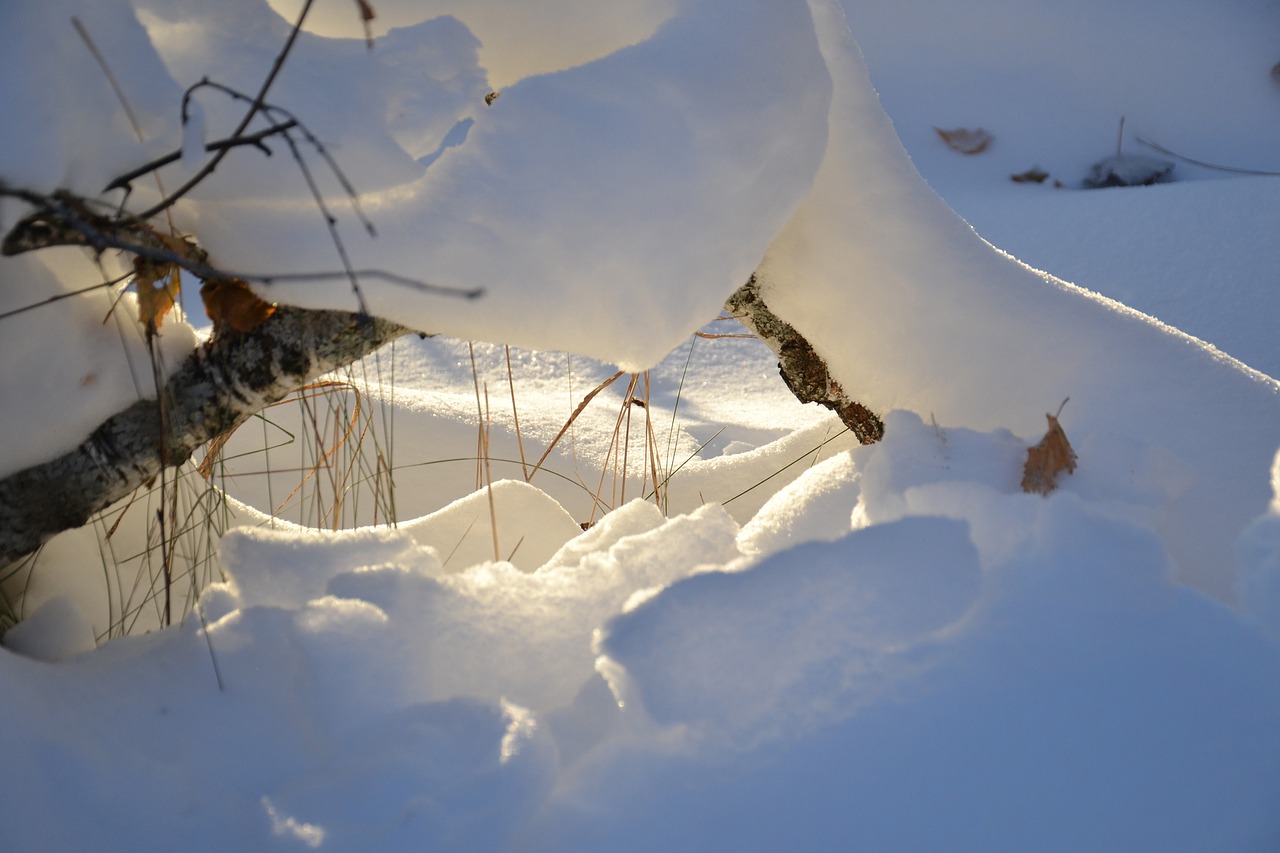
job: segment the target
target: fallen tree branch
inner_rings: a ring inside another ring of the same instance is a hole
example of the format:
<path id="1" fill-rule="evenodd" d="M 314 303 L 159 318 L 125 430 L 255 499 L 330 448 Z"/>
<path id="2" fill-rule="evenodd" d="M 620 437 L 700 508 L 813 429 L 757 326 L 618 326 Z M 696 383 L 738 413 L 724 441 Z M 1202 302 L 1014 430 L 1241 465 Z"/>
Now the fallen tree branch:
<path id="1" fill-rule="evenodd" d="M 166 382 L 159 399 L 140 400 L 105 421 L 77 448 L 57 458 L 0 479 L 0 566 L 32 553 L 57 533 L 85 525 L 93 515 L 155 479 L 164 468 L 182 465 L 199 448 L 218 435 L 227 434 L 257 412 L 319 376 L 356 361 L 387 342 L 412 331 L 397 324 L 355 313 L 282 307 L 250 332 L 221 334 L 192 352 Z"/>
<path id="2" fill-rule="evenodd" d="M 883 438 L 884 426 L 880 418 L 864 405 L 851 399 L 831 374 L 826 363 L 807 340 L 792 326 L 771 311 L 761 295 L 757 279 L 754 274 L 748 282 L 731 295 L 725 305 L 726 310 L 760 338 L 779 358 L 779 371 L 784 383 L 801 402 L 814 402 L 835 411 L 863 445 L 873 443 Z"/>

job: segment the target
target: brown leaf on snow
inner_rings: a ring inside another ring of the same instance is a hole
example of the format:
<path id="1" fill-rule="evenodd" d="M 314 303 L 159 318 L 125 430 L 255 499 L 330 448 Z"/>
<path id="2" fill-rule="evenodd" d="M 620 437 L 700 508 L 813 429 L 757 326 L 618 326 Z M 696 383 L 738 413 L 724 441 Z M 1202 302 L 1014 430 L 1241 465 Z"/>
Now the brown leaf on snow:
<path id="1" fill-rule="evenodd" d="M 1035 166 L 1025 172 L 1011 175 L 1011 181 L 1018 183 L 1042 183 L 1049 177 L 1049 173 L 1042 170 L 1037 166 Z"/>
<path id="2" fill-rule="evenodd" d="M 1044 437 L 1038 445 L 1029 448 L 1021 484 L 1022 490 L 1029 493 L 1048 494 L 1055 488 L 1057 476 L 1064 471 L 1069 474 L 1075 471 L 1077 457 L 1066 436 L 1056 415 L 1046 414 L 1048 429 Z M 1063 410 L 1060 405 L 1058 415 Z"/>
<path id="3" fill-rule="evenodd" d="M 949 148 L 960 153 L 971 155 L 981 153 L 990 145 L 994 138 L 990 133 L 981 128 L 974 129 L 960 128 L 945 130 L 935 126 L 934 130 Z"/>

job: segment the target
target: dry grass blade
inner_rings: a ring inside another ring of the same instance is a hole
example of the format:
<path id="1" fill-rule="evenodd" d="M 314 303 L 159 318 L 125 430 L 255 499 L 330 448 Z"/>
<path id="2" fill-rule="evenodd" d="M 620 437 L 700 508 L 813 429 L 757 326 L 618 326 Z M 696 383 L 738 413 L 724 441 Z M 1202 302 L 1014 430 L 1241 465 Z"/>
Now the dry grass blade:
<path id="1" fill-rule="evenodd" d="M 526 463 L 515 393 L 512 366 L 509 346 L 504 345 L 504 349 L 508 381 L 511 397 L 514 426 L 521 463 L 522 472 L 526 483 L 530 478 L 531 474 Z"/>
<path id="2" fill-rule="evenodd" d="M 576 420 L 598 393 L 611 385 L 624 374 L 624 371 L 619 371 L 601 383 L 586 395 L 565 423 L 529 473 L 529 480 L 539 470 L 554 448 Z"/>
<path id="3" fill-rule="evenodd" d="M 608 468 L 610 456 L 613 460 L 613 491 L 610 504 L 615 507 L 625 503 L 625 495 L 630 439 L 630 418 L 635 389 L 640 375 L 632 373 L 631 377 L 620 408 L 602 470 L 600 488 L 602 492 L 604 475 Z M 621 490 L 619 493 L 619 465 L 621 465 Z M 622 445 L 620 453 L 618 449 L 620 440 Z M 625 419 L 625 432 L 623 427 Z"/>
<path id="4" fill-rule="evenodd" d="M 501 560 L 496 514 L 496 507 L 492 487 L 491 467 L 489 462 L 488 399 L 487 382 L 484 391 L 485 404 L 481 405 L 481 392 L 473 342 L 467 341 L 473 376 L 473 385 L 475 390 L 478 422 L 477 451 L 477 469 L 478 487 L 485 485 L 490 512 L 490 522 L 493 547 L 493 558 L 495 562 Z"/>
<path id="5" fill-rule="evenodd" d="M 783 473 L 809 456 L 818 452 L 827 445 L 851 430 L 847 426 L 834 435 L 825 439 L 817 446 L 796 458 L 786 465 L 778 469 L 771 474 L 731 497 L 721 502 L 722 505 L 727 505 L 756 489 Z"/>
<path id="6" fill-rule="evenodd" d="M 326 514 L 331 520 L 331 524 L 335 529 L 341 525 L 341 506 L 350 468 L 343 471 L 340 480 L 335 477 L 332 463 L 338 452 L 358 430 L 362 408 L 362 399 L 359 389 L 346 383 L 332 382 L 319 382 L 305 387 L 290 399 L 282 402 L 301 402 L 306 403 L 339 390 L 343 392 L 349 391 L 354 394 L 355 406 L 341 434 L 335 434 L 332 443 L 326 443 L 313 408 L 308 405 L 306 409 L 312 428 L 313 445 L 322 451 L 306 471 L 299 483 L 273 510 L 273 515 L 280 515 L 292 499 L 296 496 L 324 470 L 329 473 L 332 502 L 326 512 L 322 512 L 317 505 L 316 527 L 323 527 Z M 359 432 L 356 444 L 361 444 L 367 430 L 367 426 Z"/>

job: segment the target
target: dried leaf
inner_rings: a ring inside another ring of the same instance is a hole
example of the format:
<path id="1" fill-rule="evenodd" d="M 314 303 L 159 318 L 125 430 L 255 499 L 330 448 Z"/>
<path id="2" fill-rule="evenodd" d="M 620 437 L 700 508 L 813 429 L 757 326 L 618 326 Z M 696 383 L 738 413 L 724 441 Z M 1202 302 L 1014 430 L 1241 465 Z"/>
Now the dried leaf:
<path id="1" fill-rule="evenodd" d="M 179 272 L 176 265 L 165 263 L 156 263 L 137 256 L 134 260 L 135 275 L 134 279 L 137 295 L 139 318 L 145 327 L 148 338 L 154 336 L 162 324 L 164 316 L 173 308 L 179 292 L 180 282 Z"/>
<path id="2" fill-rule="evenodd" d="M 949 148 L 963 154 L 971 155 L 980 153 L 988 148 L 994 138 L 991 134 L 981 128 L 974 129 L 960 128 L 949 130 L 944 130 L 935 126 L 934 130 Z"/>
<path id="3" fill-rule="evenodd" d="M 1042 183 L 1049 177 L 1049 173 L 1042 170 L 1036 165 L 1030 169 L 1022 173 L 1011 175 L 1011 181 L 1018 183 Z"/>
<path id="4" fill-rule="evenodd" d="M 259 298 L 246 283 L 238 279 L 211 279 L 202 286 L 200 293 L 207 314 L 217 331 L 229 329 L 242 333 L 252 331 L 272 315 L 276 309 L 274 305 Z"/>
<path id="5" fill-rule="evenodd" d="M 138 299 L 139 318 L 145 327 L 148 338 L 155 335 L 168 312 L 173 308 L 180 291 L 180 280 L 179 267 L 175 264 L 156 261 L 137 255 L 134 259 L 134 282 Z M 193 245 L 181 237 L 152 231 L 152 235 L 174 254 L 187 256 Z"/>
<path id="6" fill-rule="evenodd" d="M 1055 415 L 1047 414 L 1048 429 L 1044 437 L 1037 446 L 1029 448 L 1021 484 L 1022 490 L 1029 493 L 1048 494 L 1055 488 L 1057 476 L 1064 471 L 1069 474 L 1075 472 L 1077 457 Z M 1058 415 L 1063 409 L 1060 405 Z"/>

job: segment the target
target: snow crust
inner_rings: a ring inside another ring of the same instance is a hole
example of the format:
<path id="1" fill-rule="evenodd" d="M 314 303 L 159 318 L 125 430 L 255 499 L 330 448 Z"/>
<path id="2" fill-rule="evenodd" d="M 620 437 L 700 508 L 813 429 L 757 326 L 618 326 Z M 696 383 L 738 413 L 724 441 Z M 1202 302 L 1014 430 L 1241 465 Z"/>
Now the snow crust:
<path id="1" fill-rule="evenodd" d="M 1219 101 L 1248 58 L 1263 78 L 1273 59 L 1253 37 L 1223 48 L 1235 28 L 1213 4 L 1127 1 L 1102 10 L 1138 43 L 1094 30 L 1050 3 L 922 4 L 803 2 L 533 3 L 504 23 L 505 4 L 462 0 L 436 4 L 378 3 L 377 46 L 368 52 L 349 3 L 321 9 L 272 96 L 306 116 L 357 182 L 381 236 L 365 244 L 347 208 L 336 207 L 357 262 L 487 293 L 471 303 L 361 278 L 370 307 L 451 335 L 571 351 L 653 371 L 629 394 L 611 386 L 528 481 L 521 475 L 611 366 L 544 352 L 475 346 L 444 340 L 411 341 L 336 380 L 327 400 L 378 438 L 352 451 L 351 479 L 391 466 L 398 526 L 360 525 L 358 492 L 322 523 L 295 499 L 317 417 L 305 404 L 274 410 L 223 448 L 221 540 L 174 552 L 180 596 L 204 591 L 182 624 L 159 631 L 144 571 L 131 636 L 113 638 L 130 579 L 100 555 L 145 551 L 155 505 L 55 539 L 25 585 L 27 619 L 3 638 L 0 821 L 12 850 L 535 850 L 780 849 L 1265 851 L 1280 843 L 1280 401 L 1263 327 L 1221 318 L 1270 314 L 1273 249 L 1243 223 L 1267 220 L 1272 183 L 1259 177 L 1087 194 L 1011 184 L 998 94 L 1025 107 L 1047 90 L 1057 110 L 1097 91 L 1154 93 L 1142 121 L 1189 129 L 1177 111 Z M 0 85 L 6 115 L 32 114 L 29 136 L 0 147 L 0 179 L 45 191 L 64 185 L 88 194 L 139 158 L 186 147 L 169 185 L 237 111 L 202 93 L 203 130 L 175 122 L 179 89 L 210 71 L 252 90 L 289 25 L 260 0 L 61 3 L 4 11 L 0 68 L 40 72 L 31 86 Z M 2 474 L 63 451 L 154 383 L 126 296 L 103 290 L 0 319 Z M 270 161 L 239 155 L 174 214 L 226 263 L 264 271 L 331 269 L 333 245 L 280 145 Z M 761 261 L 769 304 L 812 339 L 844 387 L 886 417 L 884 441 L 856 447 L 830 417 L 790 400 L 759 341 L 696 339 L 669 355 Z M 1223 297 L 1194 294 L 1216 348 L 1113 300 L 1027 266 L 984 240 L 1073 261 L 1080 286 L 1124 285 L 1150 311 L 1212 269 Z M 83 255 L 68 251 L 0 261 L 0 310 L 16 309 L 104 277 Z M 1048 498 L 1019 490 L 1024 454 L 1066 397 L 1061 419 L 1081 462 Z M 1140 253 L 1150 268 L 1114 281 L 1102 273 L 1123 242 L 1152 236 L 1144 216 L 1215 235 L 1214 255 Z M 1025 119 L 1054 173 L 1102 157 L 1080 142 L 1098 117 L 1078 105 L 1079 134 L 1053 134 L 1033 111 Z M 1213 73 L 1169 96 L 1150 80 L 1176 73 L 1163 51 L 1200 25 Z M 83 20 L 143 116 L 143 145 L 65 19 Z M 626 413 L 656 425 L 654 448 L 626 445 L 669 482 L 616 480 Z M 992 160 L 959 159 L 930 128 L 971 121 L 996 128 Z M 275 285 L 272 298 L 352 308 L 350 284 L 314 281 Z M 163 327 L 161 367 L 195 346 L 195 332 L 175 321 Z M 502 402 L 506 357 L 522 370 L 520 428 Z M 1129 231 L 1076 242 L 1066 225 L 1094 218 Z M 476 490 L 478 429 L 483 427 L 496 483 Z M 1240 0 L 1232 8 L 1259 33 L 1275 12 Z M 1232 106 L 1239 156 L 1263 151 Z M 1259 112 L 1277 93 L 1252 86 L 1246 100 Z M 1258 353 L 1255 370 L 1223 354 Z M 1042 63 L 1044 33 L 1063 39 Z"/>

